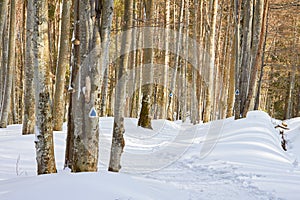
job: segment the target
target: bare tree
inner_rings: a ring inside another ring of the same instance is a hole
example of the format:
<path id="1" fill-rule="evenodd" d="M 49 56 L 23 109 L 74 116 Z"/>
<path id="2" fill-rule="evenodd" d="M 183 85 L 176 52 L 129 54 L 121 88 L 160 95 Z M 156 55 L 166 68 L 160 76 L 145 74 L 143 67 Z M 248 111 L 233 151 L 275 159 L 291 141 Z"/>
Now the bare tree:
<path id="1" fill-rule="evenodd" d="M 69 64 L 69 55 L 70 49 L 69 45 L 70 33 L 70 14 L 71 2 L 68 0 L 63 0 L 62 3 L 62 14 L 61 19 L 59 45 L 58 62 L 57 64 L 55 80 L 56 80 L 55 85 L 55 90 L 53 108 L 53 118 L 54 124 L 53 129 L 57 131 L 63 130 L 62 129 L 62 128 L 64 117 L 64 110 L 65 104 L 64 97 L 65 85 L 65 81 L 66 71 Z"/>
<path id="2" fill-rule="evenodd" d="M 128 54 L 124 55 L 121 55 L 120 59 L 119 64 L 116 68 L 116 90 L 115 97 L 114 120 L 113 135 L 112 142 L 110 160 L 109 167 L 108 171 L 118 172 L 121 168 L 121 156 L 125 145 L 125 141 L 123 135 L 125 131 L 124 122 L 124 108 L 123 106 L 126 101 L 126 90 L 127 76 L 126 72 L 128 68 L 129 56 Z M 124 4 L 124 8 L 127 12 L 124 12 L 124 23 L 122 28 L 125 32 L 122 35 L 121 52 L 126 52 L 130 49 L 131 43 L 131 36 L 130 32 L 126 31 L 126 30 L 132 26 L 133 8 L 133 0 L 126 0 Z"/>
<path id="3" fill-rule="evenodd" d="M 218 7 L 218 0 L 214 0 L 210 3 L 212 4 L 212 8 L 210 24 L 210 29 L 208 41 L 209 42 L 208 47 L 209 48 L 208 53 L 208 58 L 207 62 L 209 63 L 209 68 L 208 73 L 209 75 L 207 88 L 206 95 L 206 99 L 205 110 L 203 118 L 203 121 L 206 122 L 210 121 L 212 116 L 212 108 L 213 104 L 212 103 L 214 96 L 214 85 L 215 65 L 215 40 L 216 26 Z"/>
<path id="4" fill-rule="evenodd" d="M 9 31 L 8 52 L 8 60 L 6 70 L 6 76 L 4 92 L 2 105 L 1 106 L 1 115 L 0 128 L 6 128 L 8 123 L 8 115 L 10 110 L 11 102 L 11 97 L 13 85 L 12 81 L 13 81 L 14 72 L 15 68 L 15 38 L 16 16 L 16 12 L 15 7 L 16 9 L 16 4 L 15 0 L 11 0 L 10 11 L 10 22 Z"/>
<path id="5" fill-rule="evenodd" d="M 22 134 L 26 135 L 27 134 L 33 134 L 35 125 L 35 104 L 34 83 L 34 65 L 37 60 L 34 50 L 37 47 L 35 43 L 35 38 L 37 37 L 36 33 L 34 29 L 37 24 L 35 18 L 36 8 L 33 0 L 28 0 L 27 4 L 27 8 L 26 31 L 26 39 L 25 68 L 24 95 L 24 114 L 23 121 Z"/>
<path id="6" fill-rule="evenodd" d="M 143 68 L 143 80 L 145 83 L 144 87 L 142 91 L 142 105 L 138 122 L 138 126 L 140 126 L 146 128 L 152 129 L 151 120 L 152 119 L 151 114 L 151 104 L 153 88 L 152 82 L 153 84 L 153 49 L 149 48 L 145 48 L 147 49 L 144 49 L 143 59 L 144 63 L 148 65 L 147 67 Z M 144 2 L 145 6 L 146 21 L 145 26 L 151 27 L 149 26 L 153 25 L 151 20 L 153 16 L 154 2 L 153 0 L 149 0 Z M 144 34 L 144 41 L 147 46 L 152 46 L 153 41 L 152 40 L 152 29 L 148 29 L 150 30 L 148 34 Z"/>
<path id="7" fill-rule="evenodd" d="M 50 89 L 51 86 L 50 81 L 50 56 L 49 52 L 48 31 L 48 0 L 38 0 L 36 3 L 38 25 L 38 36 L 37 40 L 38 52 L 38 64 L 35 69 L 36 103 L 36 109 L 37 107 L 36 116 L 37 120 L 36 141 L 35 140 L 36 148 L 36 153 L 38 169 L 38 174 L 42 174 L 55 173 L 56 169 L 54 153 L 53 132 L 51 100 Z"/>

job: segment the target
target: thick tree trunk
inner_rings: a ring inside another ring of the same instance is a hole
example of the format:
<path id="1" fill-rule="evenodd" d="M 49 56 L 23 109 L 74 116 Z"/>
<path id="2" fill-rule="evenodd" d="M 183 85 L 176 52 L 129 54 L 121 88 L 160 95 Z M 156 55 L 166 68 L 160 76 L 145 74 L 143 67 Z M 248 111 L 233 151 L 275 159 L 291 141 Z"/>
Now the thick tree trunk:
<path id="1" fill-rule="evenodd" d="M 96 42 L 93 31 L 99 19 L 101 10 L 96 9 L 94 12 L 95 6 L 92 1 L 90 5 L 79 0 L 74 3 L 76 3 L 75 10 L 76 16 L 75 18 L 78 25 L 75 29 L 75 38 L 74 42 L 75 48 L 74 56 L 76 59 L 73 66 L 75 67 L 73 74 L 72 81 L 74 86 L 72 86 L 74 92 L 72 94 L 72 115 L 74 122 L 74 136 L 72 167 L 72 172 L 93 171 L 97 171 L 98 160 L 99 128 L 98 122 L 99 120 L 95 107 L 95 101 L 100 81 L 100 71 L 97 58 L 99 55 L 98 49 L 91 49 L 95 46 Z M 95 11 L 96 11 L 96 17 L 91 17 Z"/>
<path id="2" fill-rule="evenodd" d="M 56 171 L 54 152 L 52 120 L 51 98 L 50 93 L 50 88 L 51 86 L 49 77 L 50 73 L 50 56 L 49 52 L 48 31 L 48 0 L 39 0 L 37 3 L 37 19 L 39 23 L 38 26 L 38 37 L 37 41 L 38 49 L 38 65 L 35 71 L 36 98 L 36 109 L 37 107 L 36 115 L 37 119 L 36 142 L 35 140 L 36 148 L 36 154 L 38 167 L 38 174 L 42 174 L 55 173 Z"/>
<path id="3" fill-rule="evenodd" d="M 56 132 L 62 130 L 62 127 L 64 119 L 64 113 L 65 103 L 64 99 L 65 83 L 65 77 L 67 68 L 69 64 L 69 55 L 70 49 L 69 45 L 70 25 L 70 14 L 71 2 L 68 0 L 63 0 L 62 3 L 62 8 L 61 25 L 59 42 L 59 46 L 58 61 L 56 69 L 56 76 L 54 100 L 53 109 L 53 117 L 54 123 L 53 128 Z"/>
<path id="4" fill-rule="evenodd" d="M 16 5 L 15 0 L 11 0 L 10 11 L 10 19 L 9 36 L 8 59 L 6 71 L 6 76 L 4 92 L 2 105 L 1 106 L 1 115 L 0 128 L 6 128 L 8 123 L 8 117 L 10 110 L 11 103 L 12 85 L 13 78 L 14 74 L 15 64 L 15 41 L 16 13 L 16 9 L 15 11 Z"/>

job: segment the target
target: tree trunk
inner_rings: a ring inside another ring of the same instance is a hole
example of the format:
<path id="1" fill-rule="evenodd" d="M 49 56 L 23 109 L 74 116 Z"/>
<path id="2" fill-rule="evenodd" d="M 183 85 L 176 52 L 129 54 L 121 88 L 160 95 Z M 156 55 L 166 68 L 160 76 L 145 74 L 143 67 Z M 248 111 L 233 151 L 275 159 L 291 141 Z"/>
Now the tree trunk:
<path id="1" fill-rule="evenodd" d="M 34 31 L 34 29 L 37 24 L 35 17 L 36 9 L 34 4 L 34 0 L 28 0 L 27 5 L 27 10 L 26 31 L 25 64 L 24 99 L 24 114 L 22 132 L 23 135 L 30 134 L 34 134 L 35 120 L 35 104 L 34 83 L 34 66 L 37 58 L 34 51 L 35 46 L 34 41 L 37 36 Z"/>
<path id="2" fill-rule="evenodd" d="M 49 77 L 50 73 L 50 60 L 48 36 L 48 0 L 39 0 L 37 3 L 37 19 L 39 23 L 38 26 L 38 36 L 37 40 L 38 50 L 38 65 L 35 71 L 36 97 L 36 106 L 37 110 L 36 113 L 37 119 L 36 142 L 35 140 L 36 148 L 36 152 L 38 168 L 38 174 L 42 174 L 55 173 L 56 171 L 54 152 L 52 121 L 51 99 L 50 92 L 50 88 L 51 86 Z"/>
<path id="3" fill-rule="evenodd" d="M 148 66 L 143 68 L 143 80 L 147 84 L 143 84 L 144 90 L 143 88 L 142 106 L 138 122 L 138 126 L 140 126 L 144 128 L 152 129 L 151 120 L 151 104 L 153 89 L 153 49 L 149 48 L 145 48 L 147 49 L 144 49 L 144 65 L 148 64 Z M 152 0 L 145 1 L 145 3 L 146 21 L 145 25 L 146 27 L 150 27 L 150 31 L 148 34 L 144 34 L 144 41 L 146 46 L 152 46 L 152 42 L 153 36 L 151 25 L 152 27 L 152 21 L 151 21 L 153 14 L 154 2 L 153 0 Z"/>
<path id="4" fill-rule="evenodd" d="M 217 15 L 218 11 L 217 6 L 218 8 L 218 0 L 213 0 L 212 5 L 212 12 L 210 25 L 210 29 L 208 41 L 209 42 L 208 47 L 209 48 L 208 53 L 209 59 L 208 57 L 209 71 L 208 75 L 209 74 L 207 90 L 206 96 L 205 113 L 204 111 L 203 121 L 206 122 L 210 121 L 211 117 L 213 116 L 212 109 L 213 104 L 212 103 L 214 96 L 214 86 L 215 62 L 215 43 L 216 23 Z"/>
<path id="5" fill-rule="evenodd" d="M 63 0 L 62 3 L 62 8 L 61 25 L 59 41 L 59 46 L 58 61 L 56 69 L 56 75 L 55 90 L 53 108 L 54 123 L 53 128 L 56 131 L 61 131 L 62 129 L 64 118 L 64 111 L 65 103 L 64 99 L 65 83 L 65 78 L 67 66 L 69 65 L 69 54 L 70 50 L 69 50 L 70 20 L 70 14 L 71 2 L 68 0 Z"/>
<path id="6" fill-rule="evenodd" d="M 125 141 L 123 135 L 125 131 L 124 122 L 124 105 L 126 101 L 126 92 L 127 74 L 129 55 L 125 54 L 126 55 L 121 55 L 119 64 L 116 68 L 116 87 L 115 98 L 114 119 L 113 134 L 111 150 L 109 167 L 108 171 L 117 172 L 121 169 L 121 156 L 125 145 Z M 133 0 L 126 0 L 124 4 L 124 8 L 127 12 L 124 13 L 124 23 L 123 28 L 124 32 L 122 36 L 121 52 L 126 52 L 130 49 L 131 43 L 131 35 L 128 31 L 127 33 L 126 30 L 132 26 L 133 14 Z"/>
<path id="7" fill-rule="evenodd" d="M 8 1 L 9 0 L 0 0 L 0 40 L 2 40 L 2 38 L 4 31 L 5 24 L 7 17 Z M 0 55 L 1 57 L 1 53 L 2 49 L 0 49 Z M 1 66 L 1 62 L 0 64 Z"/>
<path id="8" fill-rule="evenodd" d="M 177 75 L 177 71 L 179 63 L 179 53 L 182 43 L 182 36 L 183 24 L 184 10 L 184 6 L 185 0 L 181 0 L 180 9 L 180 14 L 178 26 L 178 32 L 176 40 L 176 51 L 174 67 L 172 78 L 170 85 L 170 93 L 168 96 L 167 118 L 169 120 L 174 120 L 173 114 L 174 110 L 175 92 L 176 83 Z"/>
<path id="9" fill-rule="evenodd" d="M 109 65 L 109 50 L 108 52 L 109 47 L 111 28 L 111 27 L 113 16 L 113 7 L 114 1 L 112 0 L 104 0 L 103 3 L 102 21 L 101 28 L 101 45 L 102 49 L 101 60 L 102 71 L 105 73 L 103 83 L 103 88 L 101 92 L 101 101 L 100 112 L 100 116 L 106 116 L 107 114 L 106 110 L 107 104 L 107 97 L 108 85 Z"/>
<path id="10" fill-rule="evenodd" d="M 14 74 L 15 64 L 15 37 L 16 17 L 16 13 L 15 6 L 16 8 L 15 0 L 11 0 L 10 11 L 10 21 L 9 34 L 8 61 L 6 71 L 6 76 L 4 92 L 2 105 L 1 108 L 1 115 L 0 128 L 6 128 L 8 123 L 8 115 L 10 111 L 11 102 L 12 84 Z"/>
<path id="11" fill-rule="evenodd" d="M 255 60 L 252 63 L 251 73 L 250 76 L 249 89 L 243 113 L 243 117 L 246 117 L 247 112 L 250 110 L 250 107 L 256 87 L 257 75 L 258 66 L 262 57 L 263 51 L 263 47 L 265 35 L 266 20 L 267 16 L 268 6 L 268 0 L 264 0 L 264 4 L 262 0 L 257 0 L 255 8 L 256 9 L 254 19 L 254 25 L 255 29 L 253 42 L 252 42 L 254 46 L 253 54 L 251 58 Z M 257 27 L 258 25 L 259 29 Z"/>
<path id="12" fill-rule="evenodd" d="M 289 85 L 286 97 L 285 104 L 285 119 L 290 119 L 292 116 L 293 103 L 292 98 L 293 100 L 292 94 L 294 90 L 295 84 L 296 68 L 297 67 L 292 67 L 292 71 L 289 74 L 290 82 L 289 80 Z"/>
<path id="13" fill-rule="evenodd" d="M 74 51 L 74 70 L 72 80 L 73 85 L 72 88 L 74 92 L 72 94 L 72 116 L 75 123 L 70 126 L 74 125 L 74 137 L 72 165 L 72 172 L 93 171 L 97 171 L 98 160 L 99 128 L 98 122 L 99 120 L 95 107 L 95 101 L 100 81 L 100 71 L 97 58 L 100 55 L 99 48 L 92 49 L 96 44 L 96 42 L 94 34 L 95 26 L 99 25 L 98 21 L 100 16 L 101 10 L 98 10 L 97 1 L 96 4 L 96 10 L 92 10 L 95 9 L 94 1 L 89 4 L 78 0 L 75 3 L 75 19 L 78 24 L 75 28 Z"/>
<path id="14" fill-rule="evenodd" d="M 248 79 L 249 81 L 249 74 L 251 67 L 251 53 L 250 55 L 251 50 L 252 34 L 253 12 L 253 0 L 245 0 L 243 9 L 244 13 L 243 18 L 244 16 L 243 31 L 242 43 L 241 58 L 241 64 L 240 75 L 241 77 L 239 85 L 240 91 L 240 108 L 239 117 L 243 117 L 243 113 L 245 108 L 246 100 L 248 92 L 249 84 Z"/>

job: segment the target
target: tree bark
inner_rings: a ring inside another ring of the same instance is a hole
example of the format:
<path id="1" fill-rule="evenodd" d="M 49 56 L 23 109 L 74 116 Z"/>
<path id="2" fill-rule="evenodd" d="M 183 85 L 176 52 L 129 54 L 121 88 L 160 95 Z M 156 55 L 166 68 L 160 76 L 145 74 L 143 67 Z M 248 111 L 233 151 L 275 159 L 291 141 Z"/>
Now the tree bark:
<path id="1" fill-rule="evenodd" d="M 126 93 L 127 73 L 129 58 L 129 54 L 124 54 L 126 55 L 121 55 L 119 64 L 116 68 L 116 79 L 117 83 L 116 86 L 115 99 L 114 118 L 114 122 L 112 143 L 111 150 L 109 166 L 108 170 L 114 172 L 118 172 L 121 168 L 121 156 L 125 145 L 125 141 L 123 135 L 125 131 L 124 122 L 124 105 L 126 101 Z M 126 30 L 132 26 L 133 14 L 133 0 L 126 0 L 124 4 L 124 8 L 127 12 L 124 13 L 124 21 L 123 30 L 124 32 L 122 36 L 121 52 L 126 52 L 130 49 L 131 45 L 131 35 L 128 31 L 127 33 Z"/>
<path id="2" fill-rule="evenodd" d="M 36 153 L 38 169 L 37 173 L 42 174 L 55 173 L 56 171 L 54 152 L 52 115 L 51 102 L 50 88 L 51 86 L 49 77 L 50 73 L 50 56 L 49 52 L 48 31 L 48 0 L 37 0 L 37 19 L 39 23 L 38 26 L 38 35 L 37 42 L 38 48 L 38 65 L 35 70 L 36 99 L 36 106 L 37 110 L 36 112 L 37 122 L 36 120 L 37 125 L 35 147 L 36 145 Z"/>
<path id="3" fill-rule="evenodd" d="M 168 120 L 174 120 L 173 114 L 174 114 L 175 92 L 176 83 L 177 75 L 177 71 L 179 63 L 179 53 L 182 43 L 182 36 L 183 24 L 184 12 L 184 8 L 185 0 L 181 0 L 180 9 L 180 15 L 178 25 L 178 32 L 176 40 L 176 52 L 175 59 L 174 68 L 170 85 L 170 93 L 168 97 L 167 117 Z"/>
<path id="4" fill-rule="evenodd" d="M 37 21 L 35 19 L 36 8 L 34 4 L 34 0 L 28 0 L 27 5 L 27 12 L 26 29 L 26 33 L 25 66 L 24 97 L 24 114 L 22 132 L 23 135 L 30 134 L 34 134 L 35 120 L 35 104 L 34 81 L 34 67 L 37 58 L 33 49 L 36 48 L 36 44 L 33 43 L 36 37 L 34 29 L 37 25 Z"/>
<path id="5" fill-rule="evenodd" d="M 255 59 L 252 63 L 251 73 L 250 76 L 249 89 L 243 113 L 243 117 L 246 117 L 247 112 L 250 110 L 251 101 L 252 101 L 255 90 L 257 78 L 257 72 L 260 61 L 262 59 L 263 49 L 265 34 L 266 21 L 268 8 L 268 0 L 264 0 L 264 4 L 262 0 L 257 0 L 255 9 L 256 9 L 254 18 L 255 24 L 254 22 L 255 29 L 253 42 L 251 43 L 255 44 L 253 48 L 254 48 L 253 53 L 251 59 Z M 260 29 L 259 31 L 257 27 L 257 25 Z"/>
<path id="6" fill-rule="evenodd" d="M 14 74 L 15 64 L 15 37 L 16 17 L 16 9 L 15 11 L 16 5 L 15 0 L 11 0 L 10 13 L 10 25 L 9 29 L 8 54 L 8 59 L 6 71 L 6 76 L 4 92 L 2 105 L 1 108 L 1 115 L 0 128 L 6 128 L 8 123 L 8 115 L 10 111 L 11 101 L 12 87 L 12 83 Z"/>
<path id="7" fill-rule="evenodd" d="M 61 131 L 62 129 L 64 119 L 64 115 L 65 101 L 64 102 L 65 81 L 66 71 L 69 64 L 69 56 L 70 50 L 69 50 L 70 21 L 70 14 L 71 2 L 68 0 L 63 0 L 62 3 L 62 11 L 59 42 L 59 46 L 58 61 L 56 69 L 55 84 L 55 90 L 53 108 L 53 114 L 54 118 L 53 119 L 54 123 L 53 128 L 56 131 Z"/>
<path id="8" fill-rule="evenodd" d="M 212 106 L 213 106 L 212 102 L 214 97 L 214 84 L 215 64 L 215 41 L 216 25 L 218 9 L 217 8 L 218 4 L 218 0 L 213 0 L 212 5 L 212 12 L 210 24 L 210 29 L 208 41 L 209 42 L 208 47 L 209 48 L 208 53 L 209 58 L 208 59 L 209 68 L 208 72 L 209 76 L 206 97 L 205 112 L 204 110 L 203 122 L 207 122 L 211 120 L 211 118 L 213 115 L 212 110 L 213 110 Z"/>
<path id="9" fill-rule="evenodd" d="M 142 86 L 145 88 L 142 91 L 143 95 L 142 100 L 142 106 L 138 122 L 138 126 L 140 126 L 144 128 L 152 129 L 151 120 L 152 119 L 151 114 L 151 102 L 153 90 L 153 49 L 149 48 L 145 48 L 143 56 L 144 64 L 148 64 L 147 69 L 143 67 L 143 80 L 144 80 L 146 84 Z M 149 0 L 145 2 L 146 22 L 144 26 L 149 27 L 153 26 L 151 21 L 153 14 L 154 5 L 154 1 L 153 0 Z M 150 27 L 150 33 L 146 34 L 144 34 L 144 41 L 146 46 L 152 46 L 153 34 L 152 30 Z"/>

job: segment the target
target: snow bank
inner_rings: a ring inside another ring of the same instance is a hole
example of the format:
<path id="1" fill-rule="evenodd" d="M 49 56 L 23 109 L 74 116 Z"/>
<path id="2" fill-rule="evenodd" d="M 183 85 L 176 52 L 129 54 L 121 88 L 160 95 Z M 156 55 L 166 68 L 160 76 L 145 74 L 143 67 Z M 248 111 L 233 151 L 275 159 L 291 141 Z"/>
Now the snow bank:
<path id="1" fill-rule="evenodd" d="M 245 119 L 235 120 L 231 118 L 193 126 L 187 123 L 158 120 L 153 120 L 153 130 L 144 129 L 136 126 L 138 119 L 126 119 L 125 147 L 122 159 L 122 173 L 116 174 L 106 172 L 109 156 L 112 133 L 113 118 L 100 118 L 100 146 L 99 172 L 72 174 L 68 172 L 62 171 L 64 158 L 66 131 L 56 132 L 54 137 L 56 162 L 59 173 L 54 175 L 36 176 L 36 167 L 34 143 L 34 135 L 21 136 L 21 125 L 10 126 L 6 129 L 0 129 L 0 200 L 6 200 L 29 199 L 33 200 L 48 199 L 120 199 L 196 199 L 244 199 L 248 200 L 265 199 L 298 199 L 300 180 L 299 160 L 300 156 L 300 117 L 286 121 L 290 129 L 284 132 L 288 140 L 286 153 L 281 147 L 281 138 L 278 132 L 274 127 L 279 121 L 273 119 L 265 113 L 260 111 L 253 111 L 248 113 Z"/>

